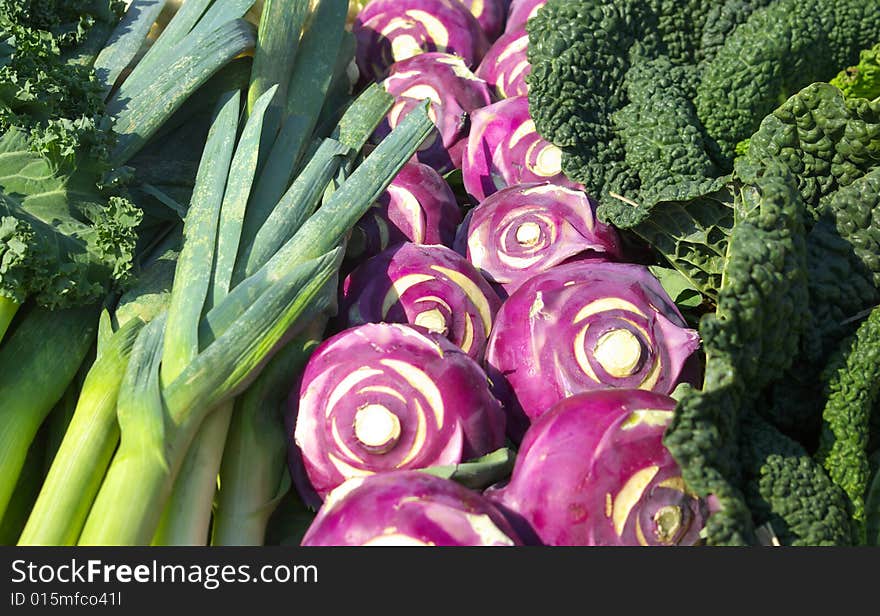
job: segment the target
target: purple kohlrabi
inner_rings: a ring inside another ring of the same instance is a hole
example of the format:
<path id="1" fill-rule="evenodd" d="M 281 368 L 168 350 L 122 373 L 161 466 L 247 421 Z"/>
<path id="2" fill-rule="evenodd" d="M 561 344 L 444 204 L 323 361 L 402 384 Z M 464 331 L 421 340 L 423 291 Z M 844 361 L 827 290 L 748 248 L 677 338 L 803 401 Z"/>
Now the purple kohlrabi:
<path id="1" fill-rule="evenodd" d="M 443 53 L 424 53 L 396 63 L 391 68 L 389 75 L 383 82 L 384 88 L 395 97 L 395 103 L 390 112 L 377 129 L 374 139 L 381 140 L 414 108 L 426 99 L 430 100 L 429 114 L 436 128 L 421 147 L 415 156 L 416 160 L 430 166 L 442 174 L 460 168 L 469 125 L 469 114 L 475 110 L 489 105 L 492 101 L 488 85 L 474 75 L 459 57 Z"/>
<path id="2" fill-rule="evenodd" d="M 482 360 L 493 319 L 501 304 L 501 300 L 491 286 L 469 261 L 452 249 L 439 245 L 422 245 L 406 242 L 394 246 L 363 262 L 344 279 L 340 307 L 340 326 L 346 327 L 367 323 L 389 322 L 410 323 L 447 338 L 476 360 Z"/>
<path id="3" fill-rule="evenodd" d="M 465 189 L 478 203 L 499 189 L 518 184 L 537 182 L 547 182 L 577 189 L 583 186 L 569 180 L 563 173 L 561 167 L 562 153 L 559 148 L 543 139 L 538 133 L 529 111 L 529 102 L 526 96 L 518 96 L 503 100 L 476 110 L 471 115 L 471 124 L 462 161 L 462 178 Z"/>
<path id="4" fill-rule="evenodd" d="M 510 4 L 505 29 L 508 32 L 525 26 L 528 20 L 536 14 L 538 10 L 546 4 L 547 0 L 513 0 Z"/>
<path id="5" fill-rule="evenodd" d="M 532 70 L 527 58 L 528 35 L 524 27 L 506 32 L 500 36 L 492 45 L 475 71 L 476 75 L 487 82 L 499 99 L 528 95 L 528 86 L 525 78 Z"/>
<path id="6" fill-rule="evenodd" d="M 465 65 L 474 69 L 488 48 L 489 42 L 477 18 L 458 0 L 372 0 L 360 11 L 351 29 L 357 40 L 356 61 L 362 82 L 378 81 L 384 78 L 394 63 L 427 52 L 440 52 L 454 54 L 462 58 Z"/>
<path id="7" fill-rule="evenodd" d="M 536 420 L 528 430 L 519 450 L 510 481 L 505 485 L 490 488 L 484 493 L 514 520 L 518 518 L 547 545 L 558 546 L 661 546 L 698 544 L 708 512 L 707 503 L 688 492 L 677 464 L 662 442 L 664 431 L 674 415 L 675 400 L 667 396 L 636 389 L 616 389 L 582 393 L 563 400 Z"/>
<path id="8" fill-rule="evenodd" d="M 460 0 L 476 18 L 480 24 L 489 41 L 495 41 L 503 32 L 509 6 L 509 0 Z"/>
<path id="9" fill-rule="evenodd" d="M 522 545 L 518 535 L 495 505 L 482 495 L 450 480 L 411 470 L 400 470 L 364 477 L 351 478 L 330 493 L 300 542 L 304 546 L 509 546 Z"/>
<path id="10" fill-rule="evenodd" d="M 613 388 L 637 388 L 669 395 L 677 385 L 685 361 L 699 346 L 699 332 L 689 328 L 678 309 L 655 277 L 642 265 L 589 259 L 559 265 L 526 281 L 506 300 L 497 314 L 485 355 L 491 377 L 509 413 L 516 417 L 522 412 L 533 421 L 562 399 L 584 391 Z"/>
<path id="11" fill-rule="evenodd" d="M 367 324 L 342 331 L 321 343 L 307 362 L 298 387 L 289 396 L 286 425 L 293 426 L 294 441 L 291 445 L 291 475 L 298 481 L 308 480 L 308 485 L 297 485 L 301 495 L 308 501 L 312 490 L 319 500 L 348 478 L 401 469 L 415 469 L 459 463 L 495 450 L 504 445 L 505 413 L 490 391 L 488 378 L 479 364 L 446 339 L 404 324 Z"/>
<path id="12" fill-rule="evenodd" d="M 409 162 L 404 166 L 385 191 L 355 226 L 347 248 L 347 258 L 364 260 L 397 243 L 408 241 L 419 244 L 439 244 L 451 247 L 462 216 L 454 193 L 446 181 L 432 168 L 418 162 Z"/>
<path id="13" fill-rule="evenodd" d="M 620 240 L 616 229 L 596 219 L 595 206 L 584 192 L 546 183 L 533 183 L 510 186 L 494 193 L 470 211 L 463 230 L 467 258 L 488 280 L 502 287 L 506 295 L 511 294 L 526 280 L 568 260 L 580 256 L 598 256 L 614 260 L 621 256 Z"/>

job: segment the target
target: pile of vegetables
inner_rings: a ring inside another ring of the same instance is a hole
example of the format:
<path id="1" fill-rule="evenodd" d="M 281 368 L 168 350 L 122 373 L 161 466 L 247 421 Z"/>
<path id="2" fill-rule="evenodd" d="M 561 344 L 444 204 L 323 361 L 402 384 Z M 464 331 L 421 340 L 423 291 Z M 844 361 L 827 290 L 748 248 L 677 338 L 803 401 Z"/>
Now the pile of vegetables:
<path id="1" fill-rule="evenodd" d="M 874 0 L 732 0 L 714 3 L 582 0 L 230 0 L 54 2 L 0 0 L 0 437 L 0 541 L 25 545 L 880 545 L 880 13 Z"/>

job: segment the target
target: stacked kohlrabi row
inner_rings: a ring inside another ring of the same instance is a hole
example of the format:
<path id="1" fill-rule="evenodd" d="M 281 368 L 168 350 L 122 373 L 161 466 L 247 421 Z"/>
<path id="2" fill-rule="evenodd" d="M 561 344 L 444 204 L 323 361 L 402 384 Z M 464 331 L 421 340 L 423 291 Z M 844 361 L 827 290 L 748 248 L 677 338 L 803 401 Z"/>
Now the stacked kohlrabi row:
<path id="1" fill-rule="evenodd" d="M 305 544 L 513 545 L 526 542 L 553 545 L 669 545 L 698 543 L 708 505 L 685 491 L 678 468 L 660 441 L 676 403 L 670 394 L 690 374 L 699 339 L 657 278 L 612 228 L 598 221 L 593 199 L 561 172 L 561 150 L 538 136 L 528 108 L 526 21 L 545 3 L 533 1 L 375 0 L 366 4 L 354 21 L 361 86 L 378 81 L 396 100 L 374 137 L 380 139 L 401 122 L 419 101 L 427 97 L 435 131 L 358 224 L 348 245 L 337 314 L 328 337 L 316 350 L 289 399 L 290 468 L 302 500 L 319 511 L 303 540 Z"/>

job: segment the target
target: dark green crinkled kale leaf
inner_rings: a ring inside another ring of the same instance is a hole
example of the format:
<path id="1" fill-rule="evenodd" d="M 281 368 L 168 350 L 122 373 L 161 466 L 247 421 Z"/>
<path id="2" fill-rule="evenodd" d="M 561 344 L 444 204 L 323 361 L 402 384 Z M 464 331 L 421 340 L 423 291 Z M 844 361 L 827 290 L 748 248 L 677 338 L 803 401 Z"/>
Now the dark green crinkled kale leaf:
<path id="1" fill-rule="evenodd" d="M 844 67 L 856 61 L 861 50 L 875 43 L 880 37 L 880 14 L 875 0 L 778 0 L 753 12 L 745 22 L 731 33 L 713 59 L 704 65 L 695 101 L 699 117 L 708 133 L 718 142 L 724 162 L 728 164 L 732 161 L 736 144 L 754 132 L 762 119 L 790 95 L 813 82 L 830 80 Z"/>
<path id="2" fill-rule="evenodd" d="M 799 189 L 812 216 L 816 218 L 831 206 L 831 213 L 844 212 L 850 205 L 845 201 L 835 208 L 828 203 L 839 189 L 848 186 L 880 164 L 880 102 L 871 102 L 865 99 L 846 99 L 838 89 L 826 83 L 813 83 L 785 101 L 762 121 L 759 128 L 750 138 L 747 156 L 753 159 L 773 157 L 785 163 L 797 177 Z"/>
<path id="3" fill-rule="evenodd" d="M 832 480 L 846 492 L 852 504 L 853 517 L 861 524 L 865 519 L 864 500 L 870 478 L 868 450 L 870 419 L 873 407 L 880 397 L 880 308 L 875 308 L 861 324 L 853 337 L 844 340 L 825 368 L 822 380 L 825 386 L 825 407 L 822 414 L 823 426 L 816 458 L 824 467 Z"/>
<path id="4" fill-rule="evenodd" d="M 732 0 L 715 4 L 707 11 L 686 2 L 551 0 L 530 23 L 530 107 L 541 135 L 563 148 L 563 170 L 598 199 L 600 218 L 642 236 L 717 307 L 699 323 L 707 360 L 703 390 L 684 388 L 664 441 L 680 465 L 687 485 L 712 504 L 705 537 L 710 544 L 755 544 L 757 527 L 768 523 L 783 544 L 848 544 L 853 542 L 852 507 L 832 468 L 827 471 L 790 433 L 811 447 L 818 445 L 823 381 L 819 378 L 830 348 L 851 333 L 880 297 L 880 175 L 880 106 L 822 82 L 859 60 L 859 52 L 880 40 L 880 13 L 874 0 L 833 3 L 821 0 Z M 816 403 L 799 405 L 785 385 L 815 380 Z M 674 35 L 668 24 L 684 16 L 690 28 Z M 862 53 L 863 81 L 870 76 L 871 56 Z"/>
<path id="5" fill-rule="evenodd" d="M 605 186 L 609 196 L 639 194 L 636 207 L 619 198 L 616 220 L 628 219 L 624 227 L 631 227 L 650 214 L 652 205 L 661 201 L 685 201 L 716 190 L 724 183 L 718 179 L 722 172 L 713 161 L 712 151 L 714 144 L 706 135 L 696 117 L 696 111 L 692 102 L 696 70 L 691 66 L 676 66 L 666 56 L 634 62 L 626 75 L 628 104 L 612 114 L 611 122 L 623 146 L 623 171 L 615 179 L 615 184 Z"/>
<path id="6" fill-rule="evenodd" d="M 819 421 L 808 414 L 821 411 L 821 405 L 807 405 L 794 415 L 783 383 L 794 361 L 805 378 L 817 378 L 829 347 L 851 332 L 859 315 L 878 301 L 877 243 L 880 229 L 878 178 L 876 106 L 864 101 L 845 101 L 838 89 L 826 84 L 813 84 L 794 96 L 763 122 L 746 155 L 737 161 L 735 180 L 764 165 L 784 169 L 797 191 L 778 212 L 799 213 L 801 230 L 784 237 L 772 237 L 774 223 L 793 231 L 787 216 L 768 217 L 764 228 L 750 226 L 734 204 L 734 223 L 729 237 L 716 315 L 706 317 L 700 328 L 708 356 L 704 391 L 682 400 L 679 412 L 685 415 L 668 437 L 670 449 L 684 467 L 685 480 L 710 493 L 746 489 L 756 525 L 770 521 L 785 544 L 846 543 L 853 541 L 850 526 L 838 523 L 852 508 L 836 481 L 848 486 L 840 476 L 808 459 L 806 450 L 772 428 L 751 450 L 752 469 L 736 467 L 729 453 L 731 437 L 745 429 L 745 415 L 752 407 L 777 427 L 799 434 L 806 443 L 814 440 L 809 433 Z M 802 264 L 793 269 L 778 257 L 757 268 L 757 263 L 770 247 L 795 248 Z M 712 435 L 697 452 L 689 441 L 697 430 Z M 686 204 L 675 209 L 684 221 L 691 216 L 696 204 Z M 793 495 L 789 501 L 772 492 L 782 486 Z M 807 494 L 823 506 L 810 510 L 805 504 Z M 800 282 L 780 276 L 783 271 L 798 272 Z M 738 517 L 741 502 L 727 506 Z M 781 451 L 754 449 L 772 444 Z M 862 421 L 862 435 L 867 439 L 867 424 Z M 732 519 L 722 517 L 721 523 L 729 525 Z M 743 252 L 752 255 L 752 260 L 742 258 Z M 744 235 L 754 241 L 743 244 Z M 851 386 L 844 395 L 854 395 Z"/>
<path id="7" fill-rule="evenodd" d="M 797 442 L 784 435 L 754 413 L 745 413 L 741 427 L 740 450 L 745 471 L 745 490 L 746 500 L 756 525 L 768 524 L 781 545 L 810 546 L 854 545 L 856 539 L 846 495 Z"/>
<path id="8" fill-rule="evenodd" d="M 716 498 L 721 509 L 708 520 L 707 541 L 712 544 L 739 544 L 755 542 L 754 531 L 741 490 L 741 473 L 737 445 L 742 414 L 754 403 L 760 390 L 791 364 L 807 322 L 806 248 L 804 238 L 804 208 L 791 173 L 782 165 L 772 160 L 760 165 L 743 162 L 736 167 L 733 207 L 735 222 L 729 239 L 723 285 L 720 290 L 716 313 L 704 316 L 700 324 L 700 332 L 707 358 L 705 382 L 702 391 L 692 390 L 683 397 L 663 441 L 681 466 L 685 481 L 699 496 Z"/>
<path id="9" fill-rule="evenodd" d="M 809 210 L 811 229 L 808 237 L 810 290 L 812 319 L 811 336 L 805 339 L 805 351 L 811 362 L 822 365 L 830 346 L 853 331 L 852 318 L 880 301 L 880 102 L 845 98 L 837 88 L 825 83 L 816 83 L 807 87 L 789 99 L 762 122 L 760 128 L 751 138 L 746 156 L 750 158 L 773 157 L 784 162 L 796 175 L 800 191 Z"/>
<path id="10" fill-rule="evenodd" d="M 529 24 L 530 108 L 540 134 L 563 149 L 563 170 L 599 201 L 599 217 L 624 229 L 642 222 L 657 202 L 688 200 L 708 191 L 705 187 L 731 170 L 735 146 L 754 132 L 763 117 L 793 93 L 812 82 L 830 79 L 843 67 L 856 62 L 860 51 L 880 39 L 880 16 L 875 0 L 849 0 L 842 2 L 787 0 L 726 2 L 710 8 L 708 3 L 638 0 L 550 0 Z M 656 157 L 651 152 L 669 164 L 668 177 L 663 177 Z M 661 74 L 662 86 L 649 76 Z"/>

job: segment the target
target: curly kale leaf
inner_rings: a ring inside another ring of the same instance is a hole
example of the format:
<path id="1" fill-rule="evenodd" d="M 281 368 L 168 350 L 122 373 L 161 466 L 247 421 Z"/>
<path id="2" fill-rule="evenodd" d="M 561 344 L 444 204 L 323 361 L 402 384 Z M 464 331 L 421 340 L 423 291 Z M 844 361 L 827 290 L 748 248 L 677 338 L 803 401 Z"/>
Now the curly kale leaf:
<path id="1" fill-rule="evenodd" d="M 619 227 L 630 228 L 660 252 L 701 292 L 714 300 L 717 295 L 727 236 L 732 225 L 731 199 L 725 189 L 729 176 L 718 177 L 720 172 L 711 160 L 712 145 L 701 131 L 691 102 L 694 74 L 690 67 L 675 66 L 665 56 L 634 64 L 627 73 L 629 104 L 613 114 L 612 119 L 619 135 L 624 153 L 622 170 L 606 188 L 610 199 L 603 205 L 602 216 L 611 220 Z M 623 195 L 639 194 L 639 202 L 633 201 Z"/>
<path id="2" fill-rule="evenodd" d="M 840 235 L 852 245 L 854 254 L 865 267 L 876 287 L 880 287 L 880 161 L 876 166 L 862 177 L 855 180 L 849 185 L 840 189 L 829 200 L 824 212 L 831 220 Z M 880 137 L 876 143 L 880 148 Z"/>
<path id="3" fill-rule="evenodd" d="M 851 520 L 849 505 L 844 492 L 830 480 L 820 464 L 816 463 L 798 443 L 784 435 L 754 413 L 745 413 L 741 427 L 740 446 L 745 476 L 745 495 L 756 525 L 769 524 L 782 545 L 809 546 L 853 545 L 855 541 L 855 527 Z"/>
<path id="4" fill-rule="evenodd" d="M 690 490 L 702 497 L 709 499 L 713 512 L 706 522 L 705 534 L 708 545 L 748 545 L 756 543 L 755 532 L 750 513 L 740 488 L 740 471 L 737 461 L 739 456 L 737 441 L 742 402 L 745 396 L 742 385 L 730 379 L 714 380 L 712 390 L 700 391 L 684 387 L 673 418 L 664 438 L 664 443 L 681 467 L 683 477 Z"/>
<path id="5" fill-rule="evenodd" d="M 130 271 L 141 211 L 122 197 L 107 198 L 96 189 L 94 176 L 88 173 L 61 174 L 44 158 L 28 150 L 26 137 L 14 130 L 0 137 L 0 295 L 19 303 L 31 297 L 39 304 L 51 308 L 90 303 L 102 299 L 111 288 L 124 282 Z"/>
<path id="6" fill-rule="evenodd" d="M 720 510 L 709 518 L 707 542 L 717 544 L 738 544 L 755 542 L 754 531 L 740 488 L 742 476 L 737 446 L 742 416 L 772 379 L 790 366 L 807 323 L 807 284 L 805 272 L 804 208 L 790 172 L 782 165 L 772 160 L 762 165 L 738 164 L 735 174 L 734 222 L 727 248 L 727 257 L 716 312 L 702 317 L 700 329 L 707 360 L 704 384 L 701 391 L 691 390 L 684 395 L 664 439 L 665 444 L 682 468 L 683 477 L 690 488 L 702 497 L 715 496 Z"/>
<path id="7" fill-rule="evenodd" d="M 809 252 L 808 263 L 813 324 L 811 336 L 805 340 L 805 352 L 812 361 L 822 364 L 829 349 L 836 345 L 836 341 L 852 332 L 854 320 L 867 309 L 880 303 L 880 164 L 822 200 L 820 218 L 811 230 L 808 238 Z"/>
<path id="8" fill-rule="evenodd" d="M 95 26 L 101 22 L 109 22 L 120 16 L 125 7 L 125 2 L 118 0 L 0 0 L 0 21 L 4 20 L 49 33 L 61 49 L 67 49 L 83 43 Z"/>
<path id="9" fill-rule="evenodd" d="M 854 328 L 853 321 L 867 308 L 880 302 L 880 291 L 872 281 L 872 274 L 858 257 L 849 241 L 841 235 L 831 222 L 824 218 L 812 228 L 808 236 L 808 266 L 811 312 L 811 336 L 804 338 L 804 357 L 816 365 L 822 365 L 830 349 L 834 347 L 836 341 L 850 334 Z"/>
<path id="10" fill-rule="evenodd" d="M 628 68 L 629 49 L 638 38 L 638 22 L 628 20 L 623 13 L 630 3 L 622 3 L 548 0 L 547 4 L 528 23 L 529 42 L 528 57 L 533 70 L 528 78 L 530 110 L 541 135 L 564 150 L 563 169 L 569 177 L 585 185 L 587 191 L 596 196 L 600 195 L 602 186 L 624 171 L 622 143 L 613 133 L 609 116 L 625 105 L 626 98 L 624 77 Z M 611 33 L 606 36 L 594 36 L 598 33 Z"/>
<path id="11" fill-rule="evenodd" d="M 72 162 L 77 156 L 80 160 L 99 161 L 106 159 L 114 142 L 110 129 L 111 123 L 105 111 L 102 88 L 89 66 L 71 60 L 66 56 L 80 51 L 79 46 L 98 23 L 107 31 L 115 23 L 120 3 L 107 0 L 66 2 L 48 0 L 14 1 L 0 1 L 0 133 L 15 127 L 29 132 L 31 149 L 57 162 Z"/>
<path id="12" fill-rule="evenodd" d="M 833 481 L 844 490 L 852 503 L 853 517 L 858 522 L 865 522 L 865 509 L 864 500 L 870 477 L 868 454 L 869 427 L 872 408 L 880 396 L 880 308 L 875 308 L 860 326 L 853 337 L 844 341 L 832 357 L 823 374 L 822 380 L 825 386 L 825 406 L 822 414 L 823 426 L 818 450 L 815 455 L 817 461 L 822 464 Z"/>
<path id="13" fill-rule="evenodd" d="M 880 301 L 880 170 L 880 104 L 860 99 L 847 101 L 833 85 L 815 83 L 795 94 L 764 120 L 752 138 L 743 159 L 754 163 L 770 158 L 784 162 L 793 173 L 808 210 L 808 263 L 814 336 L 805 340 L 811 360 L 821 363 L 826 339 L 848 334 L 845 324 L 850 318 Z M 629 227 L 653 246 L 711 300 L 717 298 L 732 216 L 724 214 L 731 201 L 722 188 L 695 198 L 680 200 L 659 198 L 654 205 L 620 201 L 603 205 L 603 212 L 613 212 L 613 219 Z M 688 177 L 678 187 L 686 192 L 700 185 L 698 181 Z M 710 191 L 729 178 L 706 179 Z"/>

